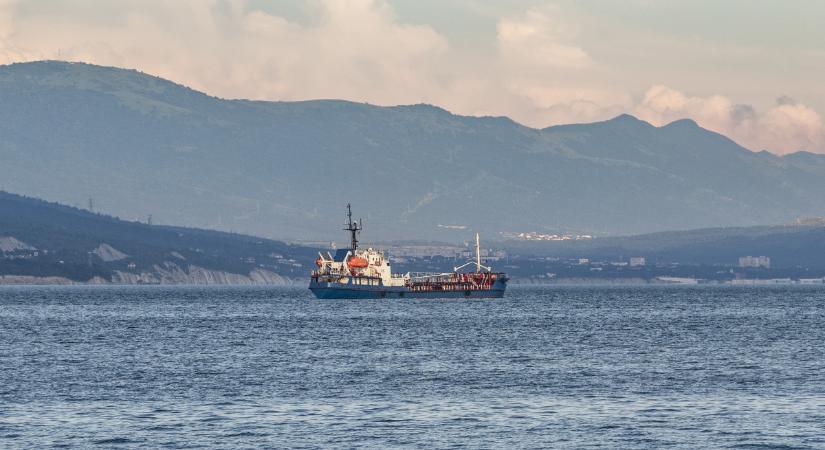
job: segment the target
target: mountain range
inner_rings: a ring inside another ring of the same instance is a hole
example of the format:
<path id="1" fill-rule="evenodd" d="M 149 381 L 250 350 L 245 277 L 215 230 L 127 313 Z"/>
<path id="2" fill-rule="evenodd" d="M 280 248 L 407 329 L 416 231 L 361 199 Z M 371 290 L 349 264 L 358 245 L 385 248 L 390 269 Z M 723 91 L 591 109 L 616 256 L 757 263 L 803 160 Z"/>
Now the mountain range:
<path id="1" fill-rule="evenodd" d="M 121 217 L 204 228 L 241 232 L 282 239 L 343 239 L 344 206 L 349 202 L 364 220 L 364 240 L 416 239 L 465 240 L 476 230 L 494 238 L 505 232 L 555 231 L 610 235 L 635 234 L 668 230 L 787 223 L 800 216 L 825 216 L 825 156 L 804 152 L 783 156 L 751 151 L 686 119 L 659 128 L 626 114 L 604 122 L 533 129 L 503 117 L 466 117 L 429 105 L 384 107 L 336 100 L 273 102 L 220 99 L 138 71 L 74 63 L 46 61 L 0 66 L 0 189 L 97 210 Z"/>

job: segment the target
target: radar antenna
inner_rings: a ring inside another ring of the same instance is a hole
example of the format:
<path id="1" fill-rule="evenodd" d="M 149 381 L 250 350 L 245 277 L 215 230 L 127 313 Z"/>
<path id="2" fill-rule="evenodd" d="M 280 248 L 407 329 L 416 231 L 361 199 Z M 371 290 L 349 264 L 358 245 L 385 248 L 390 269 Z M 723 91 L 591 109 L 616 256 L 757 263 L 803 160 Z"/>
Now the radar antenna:
<path id="1" fill-rule="evenodd" d="M 348 221 L 347 226 L 344 230 L 350 232 L 351 236 L 351 242 L 350 249 L 354 252 L 357 248 L 358 241 L 357 236 L 363 228 L 361 218 L 358 222 L 354 222 L 352 218 L 351 206 L 348 202 L 347 207 L 347 211 Z"/>

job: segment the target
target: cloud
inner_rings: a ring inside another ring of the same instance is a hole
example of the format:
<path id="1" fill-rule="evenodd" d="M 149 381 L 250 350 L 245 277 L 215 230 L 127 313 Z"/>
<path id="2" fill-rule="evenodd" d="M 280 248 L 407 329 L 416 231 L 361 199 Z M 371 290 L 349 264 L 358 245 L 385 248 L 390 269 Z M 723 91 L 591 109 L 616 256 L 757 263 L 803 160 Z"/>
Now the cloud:
<path id="1" fill-rule="evenodd" d="M 326 0 L 316 3 L 318 23 L 302 25 L 251 7 L 251 3 L 241 0 L 226 1 L 208 0 L 146 0 L 138 3 L 123 2 L 119 10 L 97 20 L 88 11 L 64 12 L 60 17 L 4 8 L 0 22 L 9 26 L 4 45 L 5 49 L 27 47 L 23 50 L 0 53 L 1 62 L 54 58 L 136 68 L 178 81 L 219 96 L 264 99 L 348 98 L 387 103 L 403 102 L 427 96 L 437 82 L 439 65 L 449 49 L 447 40 L 427 26 L 398 24 L 389 7 L 381 1 L 359 0 Z M 58 5 L 73 3 L 57 0 Z M 86 2 L 87 8 L 97 4 Z"/>
<path id="2" fill-rule="evenodd" d="M 821 118 L 817 112 L 810 107 L 800 104 L 791 104 L 778 102 L 776 106 L 766 112 L 760 119 L 758 123 L 760 128 L 753 133 L 752 140 L 761 144 L 765 147 L 785 153 L 801 150 L 820 151 L 825 150 L 825 129 Z"/>
<path id="3" fill-rule="evenodd" d="M 516 64 L 522 69 L 526 66 L 531 66 L 539 68 L 583 68 L 589 66 L 592 62 L 588 54 L 581 48 L 567 42 L 570 38 L 570 30 L 561 22 L 555 19 L 559 12 L 557 8 L 547 8 L 543 9 L 531 9 L 521 16 L 504 18 L 497 23 L 497 40 L 500 51 L 506 63 Z"/>
<path id="4" fill-rule="evenodd" d="M 585 51 L 569 42 L 574 33 L 558 8 L 532 9 L 515 16 L 502 18 L 497 25 L 496 44 L 488 53 L 466 54 L 452 48 L 446 38 L 428 26 L 401 23 L 385 0 L 320 0 L 310 3 L 312 22 L 296 22 L 255 8 L 247 0 L 122 0 L 116 3 L 69 0 L 52 0 L 47 14 L 40 10 L 14 7 L 10 0 L 0 0 L 9 6 L 0 15 L 0 22 L 8 25 L 0 63 L 45 59 L 60 59 L 139 69 L 221 97 L 278 100 L 340 98 L 386 105 L 423 102 L 434 103 L 461 114 L 484 115 L 506 115 L 533 127 L 572 120 L 583 121 L 601 118 L 617 102 L 625 102 L 629 96 L 596 86 L 566 82 L 593 63 Z"/>
<path id="5" fill-rule="evenodd" d="M 531 126 L 540 127 L 561 123 L 594 121 L 620 113 L 631 102 L 628 94 L 600 84 L 584 81 L 588 72 L 595 68 L 595 63 L 585 49 L 575 44 L 578 31 L 572 26 L 573 22 L 559 7 L 548 6 L 539 8 L 532 8 L 521 14 L 500 19 L 497 25 L 496 43 L 497 53 L 495 60 L 501 83 L 496 88 L 511 97 L 512 106 L 508 112 L 514 119 Z"/>
<path id="6" fill-rule="evenodd" d="M 470 50 L 453 47 L 447 38 L 429 26 L 402 22 L 385 0 L 315 0 L 305 3 L 310 21 L 291 20 L 255 7 L 253 0 L 51 0 L 47 3 L 0 0 L 0 64 L 45 59 L 59 59 L 139 69 L 221 97 L 278 100 L 337 98 L 387 105 L 427 102 L 463 115 L 506 115 L 528 126 L 539 127 L 562 123 L 597 121 L 628 111 L 657 124 L 688 117 L 751 148 L 785 152 L 801 149 L 825 151 L 821 117 L 811 108 L 785 97 L 763 112 L 747 105 L 736 104 L 724 96 L 694 97 L 660 84 L 649 88 L 640 101 L 634 101 L 634 91 L 615 79 L 615 71 L 601 64 L 580 42 L 576 19 L 557 6 L 534 8 L 498 18 L 491 44 Z"/>
<path id="7" fill-rule="evenodd" d="M 733 115 L 734 106 L 730 100 L 725 97 L 717 95 L 706 97 L 691 97 L 681 92 L 663 85 L 656 85 L 647 90 L 642 100 L 635 108 L 635 114 L 639 117 L 652 123 L 660 125 L 684 118 L 691 118 L 704 125 L 717 131 L 730 127 L 730 122 Z"/>
<path id="8" fill-rule="evenodd" d="M 635 106 L 634 113 L 639 117 L 656 125 L 662 125 L 681 118 L 691 118 L 704 127 L 726 135 L 752 150 L 768 149 L 781 154 L 802 150 L 817 151 L 825 150 L 825 130 L 822 119 L 816 111 L 785 96 L 779 97 L 773 107 L 761 112 L 749 105 L 734 104 L 731 100 L 723 96 L 715 95 L 707 97 L 690 96 L 661 84 L 650 88 L 640 103 Z"/>

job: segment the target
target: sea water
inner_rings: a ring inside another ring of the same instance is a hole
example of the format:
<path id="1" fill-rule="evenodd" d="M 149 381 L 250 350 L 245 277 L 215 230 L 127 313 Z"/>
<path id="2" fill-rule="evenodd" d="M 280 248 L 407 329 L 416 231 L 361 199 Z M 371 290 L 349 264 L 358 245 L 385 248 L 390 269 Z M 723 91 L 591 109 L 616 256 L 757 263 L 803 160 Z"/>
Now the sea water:
<path id="1" fill-rule="evenodd" d="M 254 447 L 569 448 L 825 448 L 825 289 L 813 287 L 744 288 L 740 287 L 513 287 L 502 300 L 316 300 L 306 289 L 222 287 L 0 287 L 0 448 L 94 447 L 241 448 Z"/>

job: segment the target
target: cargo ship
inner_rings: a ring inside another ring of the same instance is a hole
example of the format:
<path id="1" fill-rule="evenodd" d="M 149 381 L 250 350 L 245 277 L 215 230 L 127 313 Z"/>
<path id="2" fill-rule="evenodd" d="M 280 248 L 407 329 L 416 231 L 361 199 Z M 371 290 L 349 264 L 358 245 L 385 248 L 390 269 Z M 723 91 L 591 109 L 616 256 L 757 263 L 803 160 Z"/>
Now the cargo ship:
<path id="1" fill-rule="evenodd" d="M 324 254 L 320 252 L 316 261 L 317 269 L 312 272 L 309 288 L 317 298 L 324 299 L 422 298 L 500 298 L 504 295 L 508 279 L 506 273 L 496 272 L 481 263 L 479 237 L 476 233 L 475 259 L 446 273 L 416 273 L 396 274 L 392 273 L 390 263 L 383 251 L 370 248 L 363 249 L 358 247 L 358 236 L 363 228 L 362 221 L 353 222 L 351 207 L 348 203 L 346 231 L 350 233 L 350 244 L 348 248 L 337 250 L 334 255 L 328 252 Z M 461 272 L 465 268 L 475 266 L 475 271 Z"/>

